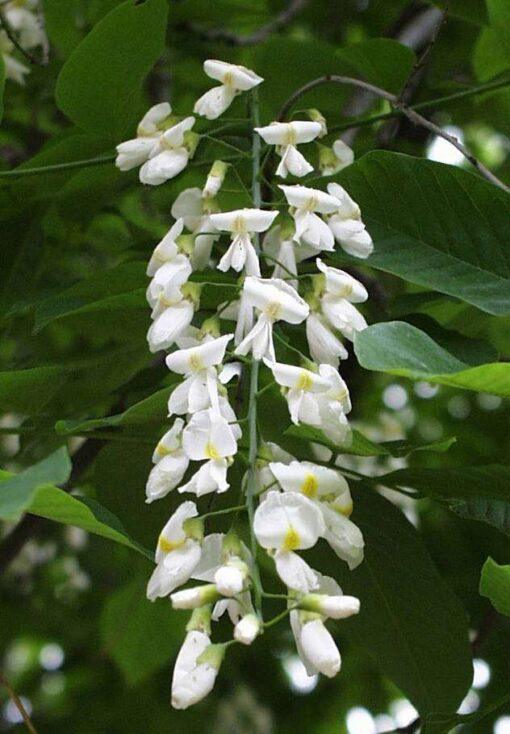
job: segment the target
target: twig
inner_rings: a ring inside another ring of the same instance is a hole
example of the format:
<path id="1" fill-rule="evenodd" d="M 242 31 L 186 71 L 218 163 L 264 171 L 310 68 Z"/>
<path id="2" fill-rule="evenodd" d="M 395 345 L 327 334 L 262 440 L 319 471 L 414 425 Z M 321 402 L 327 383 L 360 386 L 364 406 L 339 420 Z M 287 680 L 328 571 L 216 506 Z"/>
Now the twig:
<path id="1" fill-rule="evenodd" d="M 288 25 L 294 18 L 307 4 L 308 0 L 290 0 L 286 8 L 281 11 L 274 19 L 265 25 L 248 35 L 239 35 L 221 28 L 213 28 L 209 29 L 196 24 L 186 24 L 184 27 L 196 34 L 203 40 L 215 42 L 220 41 L 228 45 L 244 47 L 254 45 L 263 42 L 271 33 L 275 32 Z"/>
<path id="2" fill-rule="evenodd" d="M 277 118 L 280 122 L 286 118 L 294 103 L 305 94 L 319 86 L 330 83 L 352 86 L 366 90 L 387 101 L 398 110 L 412 122 L 429 130 L 438 136 L 446 140 L 458 150 L 476 169 L 479 173 L 492 183 L 510 194 L 510 188 L 504 183 L 483 164 L 454 136 L 447 133 L 434 123 L 400 101 L 397 96 L 383 89 L 365 81 L 345 76 L 335 75 L 325 75 L 306 84 L 294 92 L 281 108 Z"/>
<path id="3" fill-rule="evenodd" d="M 0 683 L 7 691 L 10 698 L 13 702 L 21 715 L 28 731 L 32 734 L 38 734 L 22 701 L 10 684 L 1 671 L 0 673 Z"/>
<path id="4" fill-rule="evenodd" d="M 43 67 L 47 66 L 48 62 L 46 59 L 41 60 L 36 57 L 27 50 L 22 47 L 5 17 L 4 11 L 0 8 L 0 25 L 4 30 L 9 39 L 15 47 L 31 64 Z"/>

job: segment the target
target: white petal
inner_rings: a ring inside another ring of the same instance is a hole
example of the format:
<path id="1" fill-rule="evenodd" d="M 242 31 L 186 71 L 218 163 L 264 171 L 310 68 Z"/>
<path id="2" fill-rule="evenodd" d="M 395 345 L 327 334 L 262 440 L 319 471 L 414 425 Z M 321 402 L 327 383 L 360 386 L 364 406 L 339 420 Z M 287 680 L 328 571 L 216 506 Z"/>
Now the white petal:
<path id="1" fill-rule="evenodd" d="M 178 256 L 178 248 L 175 240 L 182 232 L 184 224 L 183 219 L 177 219 L 176 221 L 168 232 L 155 248 L 148 265 L 147 272 L 147 276 L 154 276 L 157 270 L 164 264 L 171 261 Z"/>
<path id="2" fill-rule="evenodd" d="M 158 185 L 178 175 L 187 165 L 189 158 L 189 151 L 183 147 L 170 150 L 166 150 L 160 153 L 149 160 L 141 167 L 139 176 L 142 184 Z"/>
<path id="3" fill-rule="evenodd" d="M 203 206 L 202 191 L 198 188 L 187 188 L 178 195 L 173 204 L 171 210 L 171 215 L 176 219 L 182 218 L 187 229 L 193 232 L 200 226 L 202 218 L 204 214 Z"/>
<path id="4" fill-rule="evenodd" d="M 264 79 L 251 70 L 243 66 L 232 64 L 218 60 L 210 59 L 205 61 L 203 67 L 206 74 L 211 78 L 219 81 L 241 91 L 246 91 L 256 86 L 262 82 Z"/>
<path id="5" fill-rule="evenodd" d="M 199 115 L 211 120 L 216 119 L 224 112 L 228 109 L 236 95 L 236 90 L 230 86 L 220 85 L 209 90 L 196 101 L 194 107 L 194 112 Z"/>
<path id="6" fill-rule="evenodd" d="M 191 493 L 199 497 L 215 492 L 221 493 L 227 490 L 230 486 L 226 480 L 228 466 L 225 460 L 222 459 L 218 460 L 210 460 L 204 463 L 200 468 L 193 476 L 188 483 L 180 487 L 178 491 L 181 493 Z"/>
<path id="7" fill-rule="evenodd" d="M 329 387 L 329 381 L 321 375 L 306 369 L 292 365 L 276 362 L 267 366 L 271 368 L 275 380 L 281 385 L 285 387 L 298 389 L 310 392 L 325 392 Z"/>
<path id="8" fill-rule="evenodd" d="M 183 545 L 175 549 L 168 554 L 162 562 L 158 564 L 149 581 L 147 589 L 147 596 L 150 600 L 154 600 L 159 597 L 164 597 L 168 595 L 177 588 L 188 581 L 200 559 L 201 552 L 199 543 L 188 538 Z"/>
<path id="9" fill-rule="evenodd" d="M 210 645 L 209 637 L 204 633 L 195 630 L 187 633 L 185 640 L 177 658 L 172 679 L 172 706 L 177 709 L 185 709 L 203 699 L 213 689 L 218 670 L 210 664 L 197 664 L 197 659 Z"/>
<path id="10" fill-rule="evenodd" d="M 344 298 L 352 303 L 360 303 L 368 300 L 368 293 L 365 287 L 361 283 L 346 272 L 342 270 L 325 265 L 320 258 L 316 258 L 316 264 L 319 270 L 325 274 L 326 278 L 326 289 L 329 294 L 340 298 Z"/>
<path id="11" fill-rule="evenodd" d="M 188 467 L 189 460 L 181 450 L 177 452 L 166 456 L 157 463 L 149 474 L 146 487 L 146 502 L 149 503 L 165 496 L 172 490 L 179 485 Z"/>
<path id="12" fill-rule="evenodd" d="M 220 364 L 223 360 L 228 343 L 233 338 L 233 334 L 230 334 L 213 339 L 193 348 L 178 350 L 167 356 L 166 363 L 170 370 L 179 374 L 188 374 L 199 371 L 211 366 Z"/>
<path id="13" fill-rule="evenodd" d="M 320 364 L 327 363 L 338 369 L 339 360 L 348 358 L 348 352 L 340 341 L 325 324 L 317 314 L 311 313 L 306 321 L 306 334 L 311 356 L 314 361 Z"/>
<path id="14" fill-rule="evenodd" d="M 339 672 L 341 665 L 341 656 L 331 635 L 321 620 L 317 619 L 306 623 L 302 627 L 300 639 L 302 649 L 305 655 L 315 667 L 320 672 L 329 677 L 333 677 Z"/>
<path id="15" fill-rule="evenodd" d="M 158 563 L 165 558 L 168 552 L 161 542 L 163 540 L 170 546 L 175 546 L 183 543 L 186 539 L 186 533 L 184 532 L 183 525 L 185 521 L 198 515 L 198 511 L 195 503 L 191 501 L 186 501 L 179 506 L 169 519 L 161 532 L 156 553 L 156 562 Z"/>
<path id="16" fill-rule="evenodd" d="M 289 589 L 303 593 L 307 593 L 317 588 L 318 583 L 316 574 L 300 556 L 293 552 L 285 551 L 277 551 L 274 558 L 277 573 L 281 580 Z"/>
<path id="17" fill-rule="evenodd" d="M 163 134 L 161 143 L 162 147 L 167 147 L 175 149 L 179 148 L 183 146 L 185 133 L 192 129 L 196 121 L 193 116 L 189 116 L 165 131 Z"/>
<path id="18" fill-rule="evenodd" d="M 321 307 L 324 315 L 333 327 L 339 331 L 348 339 L 352 341 L 356 333 L 366 328 L 367 324 L 361 313 L 347 300 L 338 298 L 334 296 L 325 295 L 321 300 Z"/>
<path id="19" fill-rule="evenodd" d="M 160 350 L 167 349 L 172 345 L 177 337 L 181 335 L 190 324 L 194 313 L 193 305 L 187 300 L 168 308 L 154 321 L 148 332 L 147 338 L 149 345 L 150 351 L 154 353 Z"/>
<path id="20" fill-rule="evenodd" d="M 136 138 L 122 143 L 117 146 L 117 157 L 115 163 L 117 167 L 122 171 L 128 171 L 145 163 L 149 158 L 157 142 L 154 138 Z"/>
<path id="21" fill-rule="evenodd" d="M 344 188 L 337 183 L 332 182 L 328 184 L 327 189 L 329 194 L 338 200 L 339 204 L 337 211 L 345 219 L 360 219 L 360 208 L 352 199 Z"/>
<path id="22" fill-rule="evenodd" d="M 242 371 L 242 362 L 230 362 L 223 366 L 219 374 L 218 378 L 221 384 L 225 385 L 229 383 L 234 377 L 240 378 Z"/>
<path id="23" fill-rule="evenodd" d="M 351 570 L 355 568 L 362 562 L 364 553 L 364 542 L 362 534 L 358 527 L 350 520 L 343 515 L 322 504 L 321 509 L 326 525 L 326 529 L 324 536 L 327 541 L 339 557 L 346 562 Z"/>
<path id="24" fill-rule="evenodd" d="M 171 105 L 167 102 L 163 102 L 152 106 L 145 114 L 140 121 L 138 125 L 137 132 L 138 136 L 148 136 L 158 132 L 158 125 L 164 121 L 171 113 Z"/>
<path id="25" fill-rule="evenodd" d="M 222 563 L 222 552 L 224 537 L 224 533 L 213 533 L 205 537 L 202 544 L 202 552 L 200 560 L 193 572 L 192 578 L 200 581 L 213 582 L 215 572 Z"/>
<path id="26" fill-rule="evenodd" d="M 289 186 L 285 185 L 278 185 L 283 191 L 290 206 L 309 211 L 313 211 L 325 214 L 337 211 L 341 203 L 337 198 L 320 190 L 298 185 Z"/>
<path id="27" fill-rule="evenodd" d="M 266 497 L 256 510 L 254 520 L 254 531 L 258 541 L 266 549 L 272 548 L 290 550 L 311 548 L 317 541 L 318 537 L 323 534 L 325 527 L 321 513 L 315 504 L 302 495 L 291 493 L 284 493 L 269 491 Z"/>
<path id="28" fill-rule="evenodd" d="M 286 178 L 288 172 L 295 177 L 302 177 L 313 171 L 313 167 L 299 151 L 294 145 L 287 145 L 283 151 L 281 161 L 276 171 L 276 175 Z"/>
<path id="29" fill-rule="evenodd" d="M 311 499 L 319 499 L 325 496 L 341 494 L 348 490 L 348 485 L 344 477 L 336 470 L 306 462 L 293 461 L 288 464 L 273 461 L 269 465 L 271 471 L 284 491 L 298 492 L 304 494 Z"/>

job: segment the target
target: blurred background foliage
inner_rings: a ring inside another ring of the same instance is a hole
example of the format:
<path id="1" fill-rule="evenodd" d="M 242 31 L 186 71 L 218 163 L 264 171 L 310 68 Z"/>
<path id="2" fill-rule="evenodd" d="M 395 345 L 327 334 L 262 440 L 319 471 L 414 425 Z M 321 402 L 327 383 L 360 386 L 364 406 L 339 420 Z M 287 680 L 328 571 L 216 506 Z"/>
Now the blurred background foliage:
<path id="1" fill-rule="evenodd" d="M 181 188 L 201 184 L 207 168 L 200 164 L 226 153 L 212 141 L 202 143 L 196 162 L 177 180 L 157 188 L 140 187 L 135 173 L 120 174 L 111 163 L 114 145 L 134 131 L 134 122 L 151 103 L 170 98 L 177 114 L 187 114 L 208 83 L 200 67 L 210 57 L 246 64 L 267 79 L 261 91 L 262 119 L 269 122 L 295 87 L 326 73 L 347 73 L 399 93 L 424 49 L 427 56 L 407 101 L 415 105 L 466 90 L 510 73 L 510 8 L 507 0 L 451 0 L 443 22 L 442 5 L 405 0 L 309 0 L 291 20 L 254 45 L 235 42 L 271 22 L 286 5 L 278 0 L 147 0 L 147 21 L 119 27 L 114 15 L 121 4 L 115 0 L 43 0 L 43 11 L 50 44 L 49 65 L 33 66 L 24 86 L 6 81 L 0 138 L 1 172 L 19 166 L 31 168 L 109 156 L 111 162 L 0 180 L 1 239 L 0 454 L 5 470 L 17 472 L 41 460 L 67 442 L 75 466 L 65 486 L 99 502 L 118 517 L 131 537 L 150 549 L 170 509 L 142 503 L 153 444 L 164 428 L 164 401 L 171 379 L 146 349 L 145 334 L 150 320 L 145 301 L 144 262 L 169 225 L 171 203 Z M 284 626 L 270 629 L 252 648 L 230 651 L 213 694 L 192 710 L 174 713 L 169 704 L 171 666 L 182 637 L 185 620 L 162 600 L 152 606 L 143 595 L 151 563 L 127 548 L 83 531 L 29 515 L 17 525 L 8 519 L 2 526 L 0 629 L 1 670 L 25 703 L 39 732 L 112 733 L 175 731 L 268 734 L 304 731 L 308 734 L 373 734 L 408 726 L 417 715 L 401 683 L 349 634 L 349 625 L 336 626 L 344 670 L 336 680 L 307 679 Z M 509 404 L 488 390 L 475 392 L 389 373 L 386 368 L 362 369 L 352 356 L 344 366 L 353 399 L 353 424 L 375 443 L 405 440 L 415 445 L 457 439 L 446 451 L 416 451 L 406 456 L 346 456 L 344 465 L 370 476 L 407 468 L 473 467 L 494 464 L 509 467 Z M 382 489 L 416 527 L 441 576 L 461 601 L 475 640 L 475 677 L 460 710 L 465 715 L 482 709 L 508 692 L 510 625 L 478 592 L 481 567 L 489 555 L 501 564 L 510 563 L 507 517 L 492 523 L 463 518 L 442 499 L 413 499 Z M 371 294 L 367 314 L 369 323 L 398 319 L 417 327 L 437 341 L 476 337 L 482 363 L 510 357 L 510 315 L 489 313 L 467 301 L 391 274 L 393 269 L 371 270 L 370 263 L 361 267 Z M 488 93 L 463 97 L 429 108 L 429 118 L 456 135 L 502 179 L 510 183 L 510 85 Z M 345 133 L 358 158 L 376 148 L 466 167 L 470 166 L 443 140 L 400 119 L 361 126 Z M 341 87 L 323 87 L 306 97 L 306 106 L 319 106 L 330 126 L 345 125 L 349 118 L 388 111 L 386 103 Z M 510 733 L 510 707 L 507 703 L 480 721 L 462 726 L 470 734 Z M 18 710 L 1 687 L 0 731 L 23 731 Z M 139 415 L 117 423 L 101 420 L 122 413 L 159 390 L 164 391 Z M 279 436 L 288 421 L 276 398 L 267 428 Z M 414 565 L 396 534 L 392 550 L 396 569 Z M 95 49 L 90 32 L 98 33 L 100 23 L 110 45 Z M 238 99 L 227 114 L 244 117 L 246 100 Z M 345 181 L 362 187 L 361 174 L 345 171 Z M 242 147 L 250 143 L 237 133 L 225 139 Z M 218 300 L 206 289 L 203 302 L 213 308 Z M 224 193 L 223 206 L 233 206 L 235 195 Z M 509 241 L 500 241 L 508 263 Z"/>

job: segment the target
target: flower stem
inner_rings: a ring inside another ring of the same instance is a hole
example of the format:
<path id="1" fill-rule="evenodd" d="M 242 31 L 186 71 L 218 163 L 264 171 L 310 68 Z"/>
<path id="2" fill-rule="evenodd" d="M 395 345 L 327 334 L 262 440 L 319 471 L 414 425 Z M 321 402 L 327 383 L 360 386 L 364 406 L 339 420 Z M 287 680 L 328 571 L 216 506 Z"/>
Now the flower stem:
<path id="1" fill-rule="evenodd" d="M 256 610 L 262 619 L 261 603 L 262 599 L 262 588 L 257 561 L 257 544 L 254 532 L 254 500 L 257 490 L 256 464 L 258 449 L 257 420 L 257 401 L 259 366 L 259 362 L 254 360 L 251 365 L 250 374 L 248 412 L 249 424 L 248 474 L 246 489 L 247 505 L 250 528 L 250 542 L 254 565 L 253 570 L 253 582 Z M 261 201 L 261 190 L 259 177 L 260 157 L 260 137 L 253 130 L 252 143 L 252 161 L 253 161 L 251 190 L 254 208 L 259 208 Z M 252 127 L 257 127 L 259 123 L 258 90 L 255 86 L 251 94 Z M 256 252 L 260 252 L 258 236 L 254 236 L 253 242 Z"/>

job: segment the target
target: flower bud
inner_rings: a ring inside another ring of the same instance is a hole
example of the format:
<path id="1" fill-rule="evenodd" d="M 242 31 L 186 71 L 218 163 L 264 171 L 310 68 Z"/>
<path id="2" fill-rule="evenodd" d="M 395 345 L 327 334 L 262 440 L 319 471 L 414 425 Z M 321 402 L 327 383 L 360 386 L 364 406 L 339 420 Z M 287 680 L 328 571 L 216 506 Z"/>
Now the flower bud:
<path id="1" fill-rule="evenodd" d="M 342 595 L 306 594 L 300 601 L 300 607 L 311 612 L 315 612 L 327 617 L 335 619 L 344 619 L 359 613 L 360 607 L 360 602 L 358 598 L 352 596 Z"/>
<path id="2" fill-rule="evenodd" d="M 321 138 L 327 135 L 327 126 L 325 118 L 319 110 L 315 108 L 310 108 L 306 110 L 306 111 L 310 119 L 314 122 L 318 122 L 321 126 L 321 132 L 318 137 Z"/>
<path id="3" fill-rule="evenodd" d="M 209 635 L 211 634 L 211 622 L 212 604 L 207 604 L 203 606 L 195 608 L 193 611 L 189 621 L 185 628 L 187 632 L 195 630 L 203 632 Z"/>
<path id="4" fill-rule="evenodd" d="M 305 623 L 301 631 L 300 640 L 301 646 L 306 657 L 317 670 L 328 677 L 333 677 L 339 672 L 341 665 L 341 656 L 331 635 L 324 625 L 322 621 L 317 619 Z"/>
<path id="5" fill-rule="evenodd" d="M 243 590 L 245 581 L 248 575 L 248 568 L 244 562 L 237 559 L 231 561 L 217 569 L 214 579 L 218 592 L 224 596 L 231 597 L 237 595 Z"/>
<path id="6" fill-rule="evenodd" d="M 214 603 L 219 598 L 219 594 L 214 584 L 207 584 L 205 585 L 182 590 L 171 595 L 171 602 L 174 609 L 181 609 L 185 610 L 194 609 L 210 603 Z"/>
<path id="7" fill-rule="evenodd" d="M 206 183 L 202 192 L 202 198 L 212 198 L 217 195 L 222 185 L 228 168 L 228 164 L 220 160 L 216 160 L 213 164 L 207 176 Z"/>
<path id="8" fill-rule="evenodd" d="M 235 625 L 234 632 L 234 639 L 243 644 L 250 645 L 260 632 L 261 626 L 259 618 L 255 614 L 251 613 L 246 615 Z"/>
<path id="9" fill-rule="evenodd" d="M 177 709 L 185 709 L 203 699 L 213 689 L 217 674 L 223 658 L 225 649 L 223 645 L 211 645 L 209 637 L 206 633 L 194 630 L 188 632 L 177 658 L 172 681 L 172 706 Z"/>

